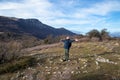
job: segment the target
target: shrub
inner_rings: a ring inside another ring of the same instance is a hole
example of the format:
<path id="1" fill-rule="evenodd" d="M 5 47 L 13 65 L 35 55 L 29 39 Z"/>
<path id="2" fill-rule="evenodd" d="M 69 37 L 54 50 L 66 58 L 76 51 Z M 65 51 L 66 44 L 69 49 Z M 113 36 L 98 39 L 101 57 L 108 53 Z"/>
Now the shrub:
<path id="1" fill-rule="evenodd" d="M 31 57 L 24 57 L 22 58 L 21 58 L 17 60 L 15 60 L 11 62 L 3 64 L 0 65 L 0 74 L 11 72 L 15 72 L 17 70 L 23 69 L 28 67 L 34 65 L 36 61 L 35 58 Z"/>
<path id="2" fill-rule="evenodd" d="M 48 35 L 44 40 L 44 44 L 50 44 L 59 42 L 61 38 L 61 36 L 57 36 L 55 37 L 51 35 Z"/>
<path id="3" fill-rule="evenodd" d="M 109 32 L 107 32 L 107 29 L 103 29 L 100 31 L 99 31 L 95 29 L 92 30 L 87 33 L 87 36 L 91 39 L 94 37 L 99 38 L 100 41 L 105 40 L 109 40 L 110 38 Z"/>
<path id="4" fill-rule="evenodd" d="M 109 32 L 107 32 L 107 29 L 102 29 L 101 31 L 101 35 L 103 40 L 107 39 L 111 39 L 110 38 Z"/>
<path id="5" fill-rule="evenodd" d="M 50 44 L 54 42 L 54 39 L 52 35 L 48 35 L 44 40 L 45 45 L 46 44 Z"/>
<path id="6" fill-rule="evenodd" d="M 86 34 L 88 35 L 91 40 L 92 37 L 96 37 L 100 39 L 98 40 L 101 40 L 101 36 L 99 31 L 95 29 L 93 30 L 92 30 Z"/>
<path id="7" fill-rule="evenodd" d="M 19 58 L 21 56 L 21 52 L 20 52 L 22 47 L 21 43 L 20 43 L 16 41 L 10 41 L 12 42 L 4 43 L 0 43 L 0 63 L 1 63 L 13 60 Z"/>

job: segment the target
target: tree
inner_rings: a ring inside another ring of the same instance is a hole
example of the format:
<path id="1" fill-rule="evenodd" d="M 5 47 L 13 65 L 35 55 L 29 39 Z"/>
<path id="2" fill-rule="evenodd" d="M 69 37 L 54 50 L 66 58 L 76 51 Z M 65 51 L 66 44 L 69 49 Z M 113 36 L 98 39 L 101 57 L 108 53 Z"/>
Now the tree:
<path id="1" fill-rule="evenodd" d="M 54 40 L 53 35 L 48 35 L 44 40 L 45 45 L 46 44 L 50 44 L 54 42 L 53 40 L 53 38 Z"/>
<path id="2" fill-rule="evenodd" d="M 100 39 L 98 40 L 102 40 L 101 35 L 101 34 L 98 30 L 94 29 L 87 33 L 87 34 L 91 40 L 92 37 L 96 37 Z"/>
<path id="3" fill-rule="evenodd" d="M 106 39 L 110 38 L 109 33 L 108 31 L 107 33 L 107 29 L 102 29 L 101 32 L 102 39 Z"/>
<path id="4" fill-rule="evenodd" d="M 107 29 L 103 29 L 100 31 L 99 31 L 95 29 L 92 30 L 87 33 L 87 34 L 90 39 L 94 37 L 99 38 L 100 41 L 107 39 L 111 38 L 110 37 L 109 32 L 107 32 Z"/>

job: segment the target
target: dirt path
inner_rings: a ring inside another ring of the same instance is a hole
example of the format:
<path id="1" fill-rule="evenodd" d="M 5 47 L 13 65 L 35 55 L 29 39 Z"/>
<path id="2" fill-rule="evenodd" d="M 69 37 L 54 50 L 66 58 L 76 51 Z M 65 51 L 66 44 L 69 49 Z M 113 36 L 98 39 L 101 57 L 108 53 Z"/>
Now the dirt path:
<path id="1" fill-rule="evenodd" d="M 29 48 L 24 49 L 21 51 L 25 51 L 29 52 L 34 50 L 38 50 L 46 48 L 55 47 L 61 44 L 62 43 L 55 43 L 53 44 L 41 45 Z"/>

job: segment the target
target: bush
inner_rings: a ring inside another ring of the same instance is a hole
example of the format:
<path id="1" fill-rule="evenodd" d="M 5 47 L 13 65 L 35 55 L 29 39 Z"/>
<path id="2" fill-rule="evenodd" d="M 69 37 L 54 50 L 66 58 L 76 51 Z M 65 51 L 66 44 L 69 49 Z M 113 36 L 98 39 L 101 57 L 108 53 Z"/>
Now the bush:
<path id="1" fill-rule="evenodd" d="M 101 40 L 101 36 L 99 31 L 95 29 L 93 30 L 92 30 L 86 34 L 88 35 L 91 40 L 92 37 L 96 37 L 100 39 L 98 40 Z"/>
<path id="2" fill-rule="evenodd" d="M 109 32 L 107 32 L 107 29 L 103 29 L 100 31 L 99 31 L 95 29 L 92 30 L 87 33 L 87 35 L 90 39 L 95 38 L 99 38 L 100 41 L 105 40 L 109 40 L 110 38 Z"/>
<path id="3" fill-rule="evenodd" d="M 110 39 L 110 36 L 108 31 L 107 33 L 107 29 L 103 29 L 102 31 L 101 29 L 101 35 L 103 40 Z"/>
<path id="4" fill-rule="evenodd" d="M 44 41 L 31 36 L 24 36 L 23 38 L 18 41 L 21 42 L 21 43 L 24 49 L 25 48 L 32 47 L 43 44 L 44 42 Z"/>
<path id="5" fill-rule="evenodd" d="M 50 44 L 59 42 L 62 36 L 57 36 L 55 37 L 51 35 L 48 35 L 44 40 L 44 44 Z"/>
<path id="6" fill-rule="evenodd" d="M 22 48 L 22 47 L 21 43 L 20 43 L 16 41 L 10 41 L 12 42 L 4 43 L 0 43 L 0 63 L 2 63 L 16 59 L 20 57 L 21 57 L 21 52 L 20 52 Z"/>
<path id="7" fill-rule="evenodd" d="M 0 74 L 11 72 L 15 72 L 17 70 L 23 69 L 28 67 L 34 65 L 36 61 L 35 58 L 31 57 L 23 57 L 25 58 L 21 58 L 17 60 L 15 60 L 11 62 L 0 65 Z"/>

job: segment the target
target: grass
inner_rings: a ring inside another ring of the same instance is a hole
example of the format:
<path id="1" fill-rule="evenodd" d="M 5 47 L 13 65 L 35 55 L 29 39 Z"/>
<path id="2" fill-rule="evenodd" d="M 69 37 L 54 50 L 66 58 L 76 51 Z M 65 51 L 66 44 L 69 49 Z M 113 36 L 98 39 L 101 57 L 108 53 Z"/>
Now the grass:
<path id="1" fill-rule="evenodd" d="M 62 44 L 56 47 L 47 48 L 45 49 L 32 51 L 31 54 L 34 53 L 32 54 L 37 53 L 31 57 L 37 59 L 37 65 L 33 67 L 30 67 L 33 69 L 30 69 L 26 68 L 25 70 L 21 71 L 20 72 L 20 73 L 24 73 L 23 76 L 19 77 L 19 80 L 23 80 L 23 77 L 27 75 L 26 79 L 29 79 L 31 75 L 36 77 L 33 79 L 39 80 L 43 79 L 44 80 L 81 80 L 120 80 L 120 55 L 118 52 L 120 51 L 119 47 L 120 47 L 115 45 L 116 41 L 110 41 L 108 42 L 83 42 L 73 43 L 73 44 L 70 51 L 70 61 L 66 62 L 64 62 L 60 61 L 64 58 L 64 51 L 63 46 Z M 105 62 L 97 62 L 96 59 L 99 55 L 100 56 L 106 59 L 109 59 L 109 61 L 115 62 L 118 64 L 113 64 Z M 4 78 L 6 77 L 4 76 L 8 76 L 9 79 L 13 78 L 17 75 L 14 71 L 14 73 L 1 75 L 2 79 L 0 79 L 1 80 L 8 80 Z M 68 79 L 69 75 L 71 77 Z M 112 47 L 113 49 L 110 48 Z M 32 61 L 27 61 L 30 62 Z"/>

